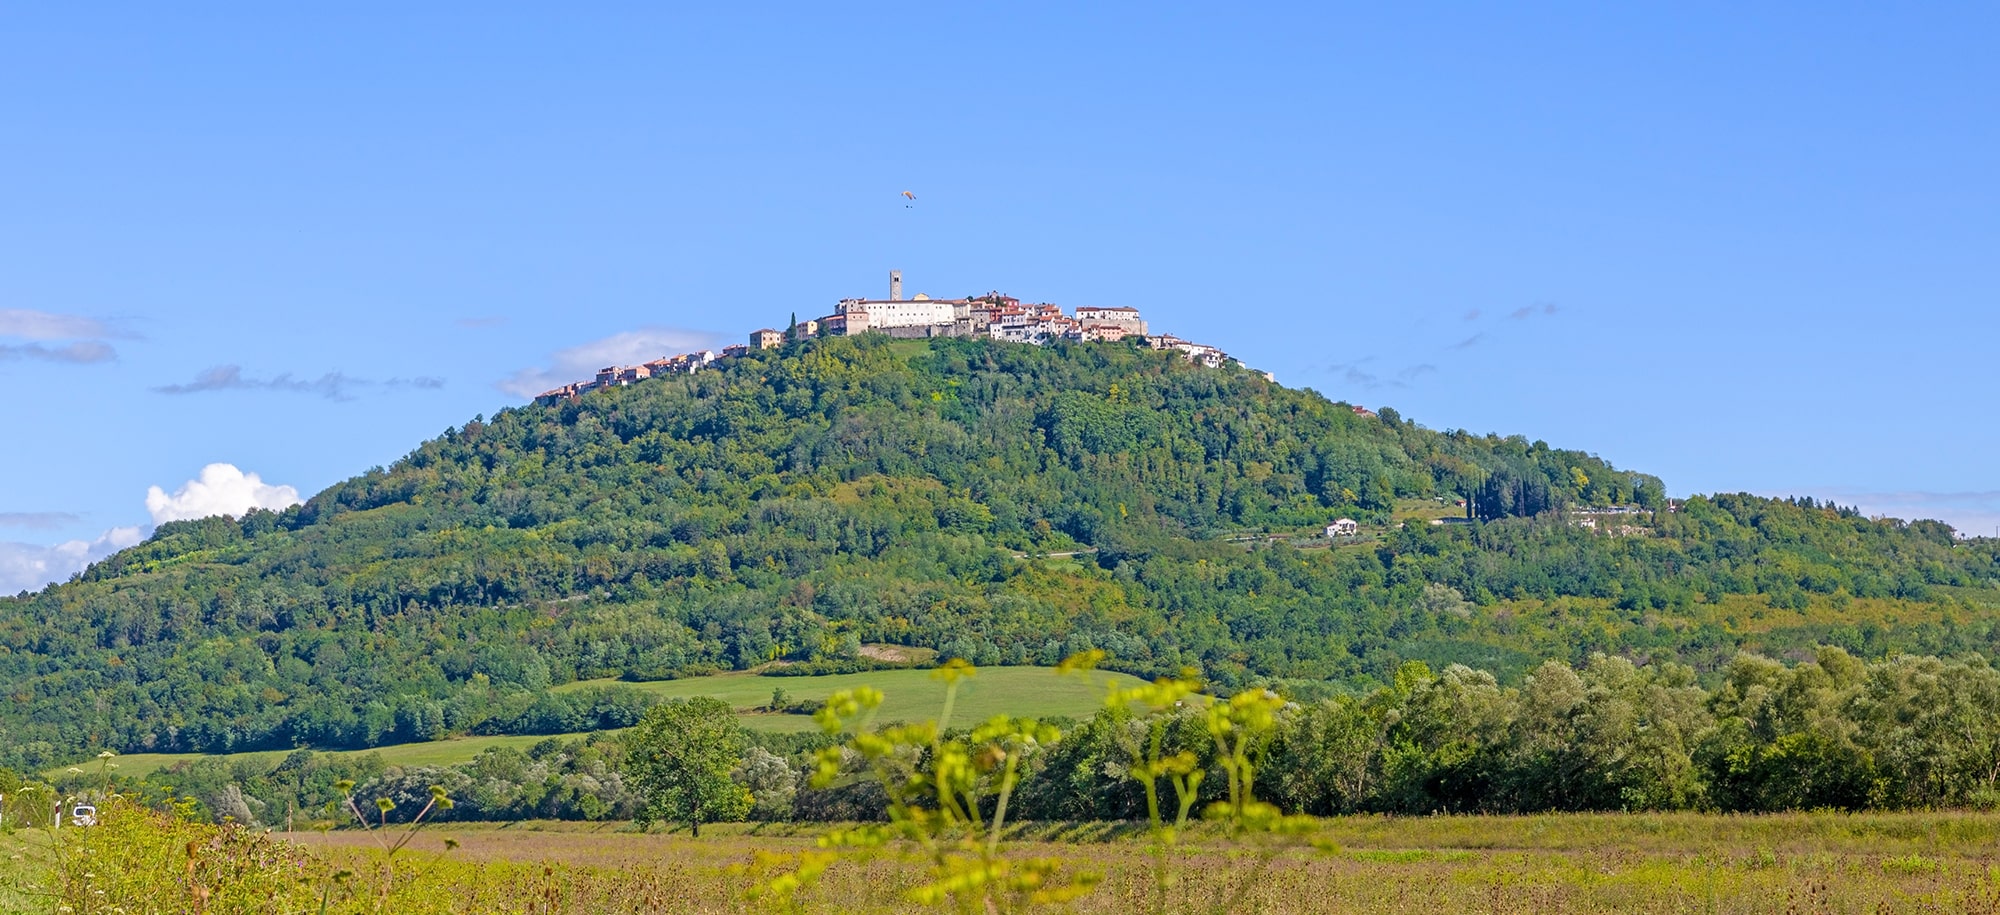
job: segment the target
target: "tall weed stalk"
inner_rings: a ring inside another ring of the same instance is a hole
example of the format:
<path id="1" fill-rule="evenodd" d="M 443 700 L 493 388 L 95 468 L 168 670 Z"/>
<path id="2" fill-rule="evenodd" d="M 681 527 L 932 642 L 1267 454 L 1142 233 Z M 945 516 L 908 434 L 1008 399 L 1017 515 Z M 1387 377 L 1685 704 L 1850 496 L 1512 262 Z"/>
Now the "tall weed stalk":
<path id="1" fill-rule="evenodd" d="M 997 716 L 961 734 L 948 731 L 960 684 L 978 672 L 971 664 L 953 659 L 933 674 L 947 685 L 941 713 L 935 721 L 874 727 L 883 694 L 868 687 L 833 694 L 816 717 L 828 735 L 850 734 L 845 743 L 819 752 L 813 784 L 820 789 L 861 778 L 874 779 L 887 797 L 887 824 L 837 830 L 819 839 L 820 850 L 793 856 L 762 855 L 747 870 L 760 876 L 750 895 L 783 909 L 797 909 L 796 895 L 844 855 L 861 857 L 892 848 L 927 862 L 927 881 L 907 889 L 910 901 L 967 912 L 1000 913 L 1070 903 L 1093 891 L 1103 875 L 1076 869 L 1060 858 L 1009 856 L 1005 842 L 1007 809 L 1025 759 L 1060 738 L 1057 728 L 1031 719 Z M 1217 821 L 1234 845 L 1250 844 L 1255 858 L 1244 878 L 1207 908 L 1217 912 L 1236 912 L 1258 877 L 1285 848 L 1301 844 L 1313 827 L 1309 817 L 1288 817 L 1254 796 L 1256 767 L 1271 739 L 1284 704 L 1274 693 L 1254 691 L 1207 703 L 1203 723 L 1228 786 L 1227 797 L 1202 810 L 1203 819 Z M 1152 912 L 1177 911 L 1175 860 L 1208 771 L 1192 750 L 1167 750 L 1167 732 L 1177 711 L 1200 695 L 1201 683 L 1190 674 L 1133 688 L 1109 690 L 1107 706 L 1143 709 L 1147 738 L 1125 769 L 1146 793 L 1149 848 L 1153 863 Z M 1063 661 L 1058 675 L 1085 675 L 1107 657 L 1094 650 Z M 1162 784 L 1172 791 L 1170 812 Z"/>

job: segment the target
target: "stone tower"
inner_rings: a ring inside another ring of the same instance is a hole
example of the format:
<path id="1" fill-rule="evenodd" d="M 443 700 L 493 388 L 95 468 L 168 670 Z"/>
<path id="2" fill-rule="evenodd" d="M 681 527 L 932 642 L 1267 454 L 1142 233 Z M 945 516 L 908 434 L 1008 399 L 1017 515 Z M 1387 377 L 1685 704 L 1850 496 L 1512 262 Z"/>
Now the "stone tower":
<path id="1" fill-rule="evenodd" d="M 893 269 L 890 273 L 890 288 L 889 299 L 892 301 L 901 301 L 902 279 L 900 271 Z"/>

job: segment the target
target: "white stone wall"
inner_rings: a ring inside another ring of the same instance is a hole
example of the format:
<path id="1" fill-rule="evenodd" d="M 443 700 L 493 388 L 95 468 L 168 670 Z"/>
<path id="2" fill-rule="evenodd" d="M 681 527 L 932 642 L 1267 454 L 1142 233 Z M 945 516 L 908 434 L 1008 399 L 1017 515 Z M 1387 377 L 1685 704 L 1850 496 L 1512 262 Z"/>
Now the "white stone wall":
<path id="1" fill-rule="evenodd" d="M 850 308 L 867 310 L 869 327 L 878 329 L 887 327 L 932 325 L 953 323 L 955 316 L 954 306 L 950 301 L 932 300 L 918 300 L 884 301 L 871 300 L 849 304 Z"/>

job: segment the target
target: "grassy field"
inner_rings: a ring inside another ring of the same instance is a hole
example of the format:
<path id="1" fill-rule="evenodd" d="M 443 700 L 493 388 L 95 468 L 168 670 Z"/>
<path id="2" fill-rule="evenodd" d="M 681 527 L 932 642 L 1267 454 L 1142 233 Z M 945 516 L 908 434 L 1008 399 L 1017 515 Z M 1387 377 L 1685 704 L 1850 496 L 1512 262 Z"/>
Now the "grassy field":
<path id="1" fill-rule="evenodd" d="M 878 714 L 880 721 L 917 720 L 937 716 L 945 688 L 928 670 L 881 670 L 861 673 L 807 677 L 781 677 L 734 673 L 692 679 L 633 683 L 610 680 L 583 681 L 559 687 L 559 691 L 618 684 L 641 689 L 665 697 L 713 696 L 738 709 L 745 726 L 765 731 L 802 731 L 817 727 L 809 715 L 760 713 L 753 710 L 767 706 L 775 689 L 784 689 L 792 699 L 822 700 L 838 690 L 870 685 L 884 692 L 885 700 Z M 1103 706 L 1107 680 L 1126 687 L 1141 682 L 1136 678 L 1120 673 L 1093 672 L 1087 676 L 1057 676 L 1052 668 L 1038 667 L 985 667 L 960 687 L 953 723 L 964 725 L 1000 714 L 1041 717 L 1086 718 Z"/>
<path id="2" fill-rule="evenodd" d="M 1172 910 L 1277 913 L 1765 913 L 2000 912 L 2000 814 L 1794 814 L 1767 816 L 1596 814 L 1522 817 L 1344 818 L 1322 821 L 1321 834 L 1338 848 L 1286 850 L 1259 872 L 1250 847 L 1197 832 L 1180 856 Z M 742 911 L 740 894 L 752 879 L 738 869 L 761 852 L 803 852 L 818 830 L 784 826 L 709 827 L 698 841 L 681 834 L 641 834 L 606 824 L 517 824 L 506 827 L 447 825 L 418 839 L 420 849 L 442 852 L 445 838 L 460 844 L 451 854 L 465 864 L 595 865 L 638 887 L 672 887 L 678 912 Z M 1143 841 L 1119 824 L 1031 824 L 1019 833 L 1018 855 L 1061 857 L 1072 868 L 1101 873 L 1105 884 L 1072 909 L 1085 913 L 1145 911 L 1151 872 Z M 802 901 L 807 912 L 912 912 L 900 889 L 920 881 L 921 866 L 890 853 L 837 863 Z M 340 861 L 366 843 L 358 833 L 299 836 Z"/>
<path id="3" fill-rule="evenodd" d="M 1453 495 L 1431 499 L 1417 499 L 1407 498 L 1397 499 L 1392 510 L 1392 515 L 1397 522 L 1428 525 L 1432 520 L 1451 518 L 1464 518 L 1466 507 L 1454 504 L 1457 497 Z"/>
<path id="4" fill-rule="evenodd" d="M 34 890 L 44 881 L 49 862 L 51 835 L 48 831 L 36 829 L 0 829 L 0 913 L 26 913 L 47 911 L 52 908 L 49 898 Z"/>
<path id="5" fill-rule="evenodd" d="M 617 684 L 644 690 L 664 697 L 715 696 L 736 707 L 745 726 L 771 732 L 797 732 L 817 727 L 809 715 L 764 713 L 756 710 L 769 703 L 774 689 L 783 687 L 793 699 L 823 699 L 838 690 L 869 684 L 885 692 L 886 699 L 880 714 L 882 721 L 936 717 L 944 690 L 928 670 L 886 670 L 855 674 L 802 677 L 771 677 L 734 673 L 682 680 L 634 683 L 611 680 L 584 681 L 559 687 L 558 691 Z M 961 687 L 954 721 L 964 725 L 1002 713 L 1042 717 L 1088 717 L 1102 706 L 1107 681 L 1129 686 L 1140 681 L 1125 674 L 1094 672 L 1087 677 L 1057 676 L 1051 667 L 997 667 L 982 669 Z M 380 753 L 388 764 L 400 766 L 464 764 L 489 747 L 509 747 L 524 750 L 550 735 L 464 737 L 432 742 L 391 745 L 352 753 Z M 176 763 L 204 758 L 202 754 L 136 753 L 117 757 L 115 775 L 140 777 Z M 231 763 L 248 760 L 268 768 L 277 764 L 288 751 L 276 750 L 213 756 Z M 74 767 L 94 776 L 98 764 L 92 761 Z M 66 774 L 68 766 L 45 773 L 51 779 Z M 553 736 L 567 740 L 587 736 L 579 733 Z"/>

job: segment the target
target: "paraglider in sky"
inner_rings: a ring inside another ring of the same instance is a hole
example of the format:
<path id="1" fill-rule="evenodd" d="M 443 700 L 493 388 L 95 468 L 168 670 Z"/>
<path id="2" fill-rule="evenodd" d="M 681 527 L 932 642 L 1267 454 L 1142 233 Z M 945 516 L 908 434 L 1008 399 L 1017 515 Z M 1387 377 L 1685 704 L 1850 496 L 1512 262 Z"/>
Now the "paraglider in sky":
<path id="1" fill-rule="evenodd" d="M 901 192 L 901 196 L 906 200 L 905 208 L 912 208 L 912 203 L 917 199 L 913 192 L 906 190 Z"/>

